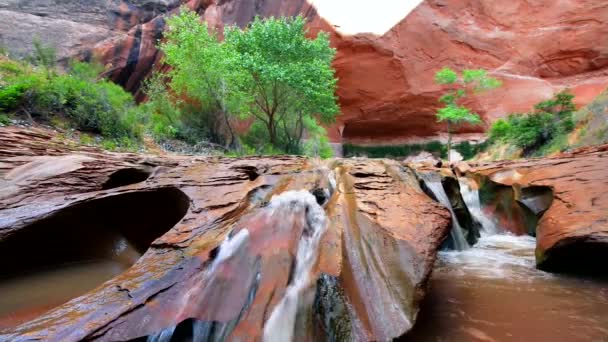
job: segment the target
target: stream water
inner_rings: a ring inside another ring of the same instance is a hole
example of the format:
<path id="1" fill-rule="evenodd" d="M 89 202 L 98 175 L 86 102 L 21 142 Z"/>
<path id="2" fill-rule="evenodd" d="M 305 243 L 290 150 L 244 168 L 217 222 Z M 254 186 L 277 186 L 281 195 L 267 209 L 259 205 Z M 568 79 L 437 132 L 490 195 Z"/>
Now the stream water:
<path id="1" fill-rule="evenodd" d="M 180 341 L 224 341 L 234 330 L 249 309 L 261 281 L 260 261 L 251 255 L 262 254 L 261 248 L 267 249 L 270 242 L 283 240 L 283 244 L 299 231 L 293 263 L 293 274 L 281 298 L 269 314 L 264 326 L 262 340 L 266 342 L 283 341 L 292 341 L 297 334 L 296 321 L 299 308 L 313 303 L 302 304 L 304 292 L 314 290 L 315 279 L 311 273 L 319 255 L 319 244 L 327 225 L 325 212 L 319 203 L 319 199 L 309 192 L 301 189 L 301 191 L 288 191 L 272 197 L 267 206 L 261 208 L 239 225 L 244 225 L 227 236 L 217 250 L 217 254 L 209 266 L 191 280 L 190 288 L 178 302 L 179 309 L 177 316 L 180 322 L 177 326 L 169 327 L 144 339 L 149 342 Z M 235 304 L 229 300 L 244 294 L 244 290 L 248 292 L 241 309 L 241 313 L 237 316 L 222 314 L 224 309 L 231 314 L 229 307 Z M 215 321 L 199 319 L 206 316 L 216 317 L 231 316 L 231 320 L 221 320 Z M 323 196 L 329 196 L 334 185 L 330 184 Z M 268 262 L 282 262 L 274 258 L 269 258 Z M 238 272 L 238 277 L 225 277 Z"/>
<path id="2" fill-rule="evenodd" d="M 54 307 L 64 303 L 73 298 L 83 294 L 109 279 L 119 274 L 129 266 L 113 260 L 96 260 L 66 264 L 51 268 L 45 271 L 32 272 L 9 278 L 0 280 L 0 328 L 14 326 L 34 318 Z"/>
<path id="3" fill-rule="evenodd" d="M 448 208 L 452 217 L 452 228 L 450 232 L 451 240 L 453 241 L 455 249 L 460 251 L 468 249 L 470 247 L 466 239 L 462 228 L 459 223 L 455 213 L 452 207 L 449 199 L 437 174 L 433 173 L 421 173 L 420 175 L 427 187 L 433 194 L 438 201 L 447 208 Z"/>
<path id="4" fill-rule="evenodd" d="M 546 273 L 535 268 L 535 238 L 528 236 L 515 236 L 505 232 L 483 213 L 477 193 L 461 182 L 462 195 L 471 213 L 483 226 L 480 239 L 472 248 L 461 251 L 440 251 L 431 280 L 428 294 L 422 304 L 418 320 L 413 330 L 403 339 L 407 341 L 608 341 L 608 284 L 607 280 L 587 279 Z"/>

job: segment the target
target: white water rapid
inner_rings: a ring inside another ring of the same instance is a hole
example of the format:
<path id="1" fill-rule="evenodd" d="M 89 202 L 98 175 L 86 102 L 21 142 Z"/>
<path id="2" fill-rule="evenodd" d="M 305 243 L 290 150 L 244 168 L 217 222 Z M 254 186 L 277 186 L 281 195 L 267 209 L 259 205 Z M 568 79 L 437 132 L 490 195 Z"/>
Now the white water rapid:
<path id="1" fill-rule="evenodd" d="M 424 173 L 420 175 L 429 190 L 435 195 L 436 199 L 450 211 L 452 218 L 452 228 L 450 234 L 456 250 L 465 250 L 470 247 L 464 235 L 463 230 L 459 223 L 448 197 L 438 176 L 430 173 Z"/>
<path id="2" fill-rule="evenodd" d="M 499 229 L 493 219 L 484 213 L 481 206 L 479 191 L 472 189 L 468 179 L 464 178 L 460 178 L 459 181 L 460 191 L 464 201 L 472 217 L 482 225 L 482 229 L 480 232 L 482 236 L 487 235 L 493 235 L 498 233 Z"/>
<path id="3" fill-rule="evenodd" d="M 498 227 L 496 222 L 484 212 L 481 205 L 479 191 L 471 187 L 469 179 L 459 178 L 459 184 L 462 197 L 472 217 L 481 224 L 480 237 L 476 244 L 469 249 L 460 251 L 443 251 L 438 254 L 443 265 L 450 265 L 442 270 L 446 272 L 453 272 L 460 276 L 473 274 L 478 277 L 491 278 L 497 278 L 518 277 L 523 279 L 529 277 L 544 277 L 549 275 L 535 268 L 535 258 L 534 251 L 536 243 L 535 238 L 527 235 L 516 236 Z"/>
<path id="4" fill-rule="evenodd" d="M 313 280 L 311 276 L 311 270 L 317 259 L 319 251 L 319 243 L 326 229 L 327 221 L 324 210 L 316 201 L 315 197 L 307 191 L 289 191 L 272 198 L 269 206 L 270 210 L 275 210 L 286 205 L 297 205 L 306 207 L 306 224 L 297 248 L 295 272 L 292 282 L 287 288 L 283 298 L 275 307 L 264 327 L 263 342 L 281 342 L 293 340 L 295 322 L 300 296 Z"/>

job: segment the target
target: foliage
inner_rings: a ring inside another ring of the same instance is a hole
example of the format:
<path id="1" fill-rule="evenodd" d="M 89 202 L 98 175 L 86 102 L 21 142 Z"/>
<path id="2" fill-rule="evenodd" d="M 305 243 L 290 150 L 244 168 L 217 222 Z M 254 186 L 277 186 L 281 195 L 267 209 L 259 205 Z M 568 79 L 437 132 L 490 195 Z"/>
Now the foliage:
<path id="1" fill-rule="evenodd" d="M 311 127 L 311 118 L 326 123 L 332 123 L 338 111 L 335 94 L 336 80 L 331 64 L 336 51 L 330 47 L 328 34 L 321 33 L 314 39 L 307 39 L 304 18 L 299 16 L 294 18 L 285 18 L 255 19 L 247 30 L 242 30 L 236 27 L 230 27 L 225 31 L 226 43 L 233 46 L 237 54 L 239 66 L 247 73 L 248 79 L 244 85 L 247 93 L 251 94 L 252 100 L 249 113 L 258 121 L 262 122 L 266 128 L 270 144 L 288 153 L 301 153 L 301 145 L 306 129 Z"/>
<path id="2" fill-rule="evenodd" d="M 238 146 L 238 138 L 232 124 L 235 118 L 248 120 L 252 123 L 243 138 L 244 145 L 239 148 L 265 153 L 311 153 L 328 154 L 328 145 L 325 132 L 316 122 L 331 123 L 338 111 L 335 95 L 336 80 L 331 65 L 335 52 L 329 45 L 328 34 L 319 34 L 315 40 L 306 38 L 305 21 L 302 17 L 286 18 L 255 19 L 246 30 L 235 27 L 227 27 L 224 32 L 224 41 L 218 40 L 218 34 L 201 21 L 196 13 L 183 7 L 179 15 L 171 17 L 167 22 L 168 28 L 161 48 L 166 56 L 165 62 L 173 68 L 168 74 L 170 90 L 188 103 L 198 108 L 187 115 L 182 114 L 181 121 L 188 120 L 208 129 L 210 138 L 221 143 L 222 137 L 228 137 L 223 143 L 234 148 Z"/>
<path id="3" fill-rule="evenodd" d="M 498 141 L 503 139 L 507 137 L 510 132 L 512 128 L 509 120 L 499 119 L 493 123 L 489 130 L 489 139 L 493 141 Z"/>
<path id="4" fill-rule="evenodd" d="M 438 121 L 448 121 L 453 123 L 468 122 L 466 123 L 476 124 L 481 123 L 480 117 L 476 113 L 472 113 L 470 109 L 463 106 L 459 106 L 454 104 L 449 104 L 444 107 L 438 110 L 437 115 Z"/>
<path id="5" fill-rule="evenodd" d="M 141 105 L 138 109 L 141 118 L 145 123 L 148 130 L 156 141 L 161 141 L 173 138 L 177 135 L 178 127 L 180 124 L 181 112 L 178 101 L 172 97 L 166 86 L 166 79 L 160 74 L 155 74 L 144 82 L 143 90 L 149 100 Z"/>
<path id="6" fill-rule="evenodd" d="M 50 46 L 46 46 L 41 42 L 39 38 L 34 38 L 33 43 L 34 50 L 34 54 L 28 58 L 31 63 L 45 68 L 50 69 L 54 68 L 56 64 L 56 51 L 54 47 Z"/>
<path id="7" fill-rule="evenodd" d="M 534 108 L 533 112 L 521 114 L 510 114 L 507 119 L 501 119 L 494 122 L 489 131 L 489 135 L 491 140 L 496 143 L 509 143 L 523 149 L 525 154 L 531 154 L 536 151 L 542 154 L 556 151 L 566 145 L 566 135 L 574 129 L 573 113 L 575 109 L 573 101 L 574 96 L 567 89 L 557 94 L 551 99 L 538 103 Z"/>
<path id="8" fill-rule="evenodd" d="M 210 29 L 206 23 L 201 21 L 196 13 L 183 7 L 180 14 L 167 19 L 167 30 L 165 34 L 165 42 L 160 47 L 165 54 L 165 62 L 173 68 L 167 75 L 170 81 L 170 88 L 178 95 L 196 101 L 202 113 L 206 114 L 206 120 L 209 136 L 213 141 L 234 147 L 238 144 L 230 119 L 240 113 L 246 112 L 246 105 L 248 101 L 248 94 L 243 91 L 247 76 L 242 68 L 238 65 L 237 55 L 232 45 L 220 42 L 216 32 Z M 228 141 L 222 142 L 223 129 L 227 130 Z"/>
<path id="9" fill-rule="evenodd" d="M 459 103 L 462 100 L 483 91 L 496 88 L 501 86 L 501 81 L 487 75 L 487 71 L 480 69 L 464 69 L 460 75 L 449 67 L 445 67 L 435 74 L 435 80 L 437 84 L 450 87 L 438 100 L 445 105 L 437 111 L 438 122 L 447 122 L 448 144 L 448 152 L 451 148 L 452 126 L 464 123 L 475 124 L 480 124 L 481 120 L 478 114 L 473 112 L 465 106 Z"/>
<path id="10" fill-rule="evenodd" d="M 23 113 L 31 119 L 51 120 L 55 117 L 66 117 L 79 130 L 94 132 L 110 138 L 119 139 L 140 139 L 142 132 L 137 121 L 133 116 L 133 109 L 135 105 L 132 96 L 117 85 L 109 81 L 101 79 L 96 79 L 101 67 L 97 65 L 79 62 L 72 62 L 67 73 L 62 73 L 55 69 L 50 69 L 52 65 L 49 59 L 51 54 L 46 52 L 42 47 L 36 47 L 38 51 L 36 60 L 45 65 L 36 66 L 4 59 L 0 60 L 0 74 L 2 81 L 0 85 L 0 111 L 7 112 Z"/>
<path id="11" fill-rule="evenodd" d="M 406 157 L 416 155 L 423 151 L 431 153 L 441 158 L 447 158 L 447 146 L 438 141 L 432 141 L 427 143 L 421 144 L 395 145 L 377 146 L 362 146 L 349 144 L 345 144 L 343 148 L 344 157 L 365 156 L 372 158 L 387 158 Z M 465 160 L 473 158 L 478 153 L 484 150 L 488 146 L 484 143 L 474 144 L 465 141 L 454 145 L 452 148 L 460 153 Z"/>
<path id="12" fill-rule="evenodd" d="M 7 126 L 11 124 L 11 121 L 7 114 L 0 114 L 0 126 Z"/>

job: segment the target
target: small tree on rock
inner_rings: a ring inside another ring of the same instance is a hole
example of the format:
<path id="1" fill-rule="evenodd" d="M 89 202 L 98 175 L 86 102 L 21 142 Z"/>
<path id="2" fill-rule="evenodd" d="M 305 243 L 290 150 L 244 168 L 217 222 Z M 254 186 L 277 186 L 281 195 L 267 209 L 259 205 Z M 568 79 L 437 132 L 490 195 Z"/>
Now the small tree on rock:
<path id="1" fill-rule="evenodd" d="M 463 123 L 476 124 L 482 123 L 479 115 L 460 103 L 464 99 L 483 91 L 500 87 L 503 84 L 498 80 L 487 75 L 487 71 L 480 69 L 464 69 L 460 75 L 450 68 L 446 67 L 435 74 L 435 80 L 437 84 L 448 86 L 450 87 L 438 100 L 445 105 L 437 111 L 437 117 L 439 122 L 445 121 L 447 125 L 448 141 L 448 163 L 450 160 L 452 133 L 453 127 Z"/>

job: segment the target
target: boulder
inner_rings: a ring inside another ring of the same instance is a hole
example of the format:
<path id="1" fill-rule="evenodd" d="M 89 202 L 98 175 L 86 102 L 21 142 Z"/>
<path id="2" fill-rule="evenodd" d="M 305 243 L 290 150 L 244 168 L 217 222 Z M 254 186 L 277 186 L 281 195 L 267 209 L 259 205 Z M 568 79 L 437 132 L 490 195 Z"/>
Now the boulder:
<path id="1" fill-rule="evenodd" d="M 42 339 L 52 341 L 100 340 L 111 341 L 197 332 L 207 337 L 260 340 L 263 336 L 288 337 L 295 331 L 309 339 L 389 340 L 405 334 L 414 324 L 436 254 L 450 227 L 449 212 L 423 194 L 411 170 L 391 160 L 333 160 L 321 163 L 298 157 L 240 158 L 141 155 L 104 152 L 91 147 L 83 149 L 46 131 L 9 128 L 0 130 L 0 272 L 10 277 L 0 282 L 4 295 L 0 302 L 0 340 Z M 35 296 L 27 289 L 39 281 L 47 291 L 36 289 Z"/>
<path id="2" fill-rule="evenodd" d="M 537 238 L 536 258 L 537 266 L 542 269 L 559 272 L 590 273 L 608 273 L 603 261 L 608 255 L 608 226 L 606 220 L 608 209 L 608 196 L 605 190 L 608 179 L 608 175 L 605 171 L 608 166 L 608 145 L 584 148 L 550 158 L 515 161 L 498 162 L 474 168 L 469 171 L 469 175 L 476 175 L 497 186 L 510 189 L 514 204 L 530 215 L 539 218 L 535 233 Z"/>

